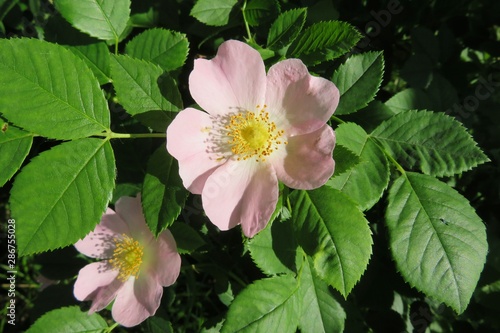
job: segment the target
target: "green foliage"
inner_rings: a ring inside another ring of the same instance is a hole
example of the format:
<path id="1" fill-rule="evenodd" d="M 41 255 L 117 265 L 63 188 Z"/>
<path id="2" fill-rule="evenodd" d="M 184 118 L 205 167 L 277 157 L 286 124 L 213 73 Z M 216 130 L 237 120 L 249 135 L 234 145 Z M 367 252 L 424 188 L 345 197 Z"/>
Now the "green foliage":
<path id="1" fill-rule="evenodd" d="M 408 283 L 432 297 L 450 306 L 459 313 L 463 312 L 467 306 L 477 283 L 485 262 L 488 249 L 484 224 L 464 197 L 445 184 L 430 176 L 408 172 L 396 180 L 390 189 L 386 220 L 389 232 L 391 250 L 399 271 Z"/>
<path id="2" fill-rule="evenodd" d="M 51 138 L 60 139 L 75 139 L 97 134 L 106 131 L 110 124 L 108 107 L 106 101 L 95 77 L 82 60 L 63 47 L 53 44 L 33 39 L 14 39 L 10 40 L 2 39 L 0 43 L 0 58 L 4 59 L 0 65 L 1 72 L 0 83 L 6 89 L 0 89 L 0 112 L 14 124 L 28 131 Z"/>
<path id="3" fill-rule="evenodd" d="M 275 0 L 249 0 L 244 9 L 245 17 L 247 21 L 250 26 L 257 26 L 265 22 L 269 21 L 279 13 L 280 9 L 279 3 Z"/>
<path id="4" fill-rule="evenodd" d="M 366 53 L 355 55 L 351 57 L 335 71 L 332 80 L 336 85 L 340 91 L 341 97 L 335 115 L 341 115 L 355 112 L 364 107 L 374 98 L 382 82 L 382 78 L 384 66 L 384 60 L 381 52 L 366 52 Z"/>
<path id="5" fill-rule="evenodd" d="M 292 43 L 298 36 L 304 25 L 307 14 L 307 8 L 301 8 L 299 9 L 293 9 L 280 14 L 274 22 L 269 30 L 269 33 L 267 39 L 267 47 L 274 50 L 278 50 Z"/>
<path id="6" fill-rule="evenodd" d="M 0 134 L 0 164 L 2 167 L 0 170 L 0 185 L 3 186 L 15 173 L 21 166 L 21 165 L 28 154 L 33 141 L 33 134 L 26 132 L 14 127 L 10 126 L 6 123 L 0 120 L 0 127 L 2 128 Z"/>
<path id="7" fill-rule="evenodd" d="M 110 75 L 110 53 L 106 43 L 102 42 L 84 45 L 78 45 L 69 47 L 69 50 L 79 57 L 84 60 L 86 64 L 92 71 L 98 80 L 101 85 L 107 83 L 111 82 Z"/>
<path id="8" fill-rule="evenodd" d="M 108 1 L 104 0 L 80 0 L 76 2 L 69 0 L 55 0 L 54 3 L 57 9 L 66 20 L 79 30 L 92 36 L 104 40 L 109 40 L 118 41 L 127 26 L 130 14 L 130 10 L 131 0 L 125 0 Z"/>
<path id="9" fill-rule="evenodd" d="M 79 307 L 73 306 L 50 311 L 36 321 L 26 332 L 29 333 L 66 333 L 70 332 L 89 333 L 100 332 L 108 328 L 108 326 L 104 319 L 98 314 L 95 313 L 91 315 L 81 311 Z M 64 317 L 64 321 L 60 319 Z"/>
<path id="10" fill-rule="evenodd" d="M 194 17 L 201 22 L 213 26 L 222 26 L 228 23 L 230 14 L 233 8 L 236 4 L 238 0 L 198 0 L 195 5 L 191 10 L 190 15 Z"/>
<path id="11" fill-rule="evenodd" d="M 12 214 L 22 227 L 17 230 L 18 249 L 20 255 L 26 255 L 51 250 L 73 244 L 92 230 L 99 221 L 111 198 L 115 179 L 115 162 L 112 149 L 109 141 L 98 139 L 86 138 L 63 143 L 43 153 L 31 160 L 16 178 L 11 193 L 10 199 Z"/>

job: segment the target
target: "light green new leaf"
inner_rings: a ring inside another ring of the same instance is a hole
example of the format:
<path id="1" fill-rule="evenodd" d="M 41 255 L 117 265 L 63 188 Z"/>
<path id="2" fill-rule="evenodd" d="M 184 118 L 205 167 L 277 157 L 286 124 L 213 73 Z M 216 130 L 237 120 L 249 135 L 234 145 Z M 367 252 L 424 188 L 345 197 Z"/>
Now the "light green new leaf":
<path id="1" fill-rule="evenodd" d="M 334 297 L 328 285 L 317 276 L 313 269 L 313 261 L 308 257 L 304 262 L 301 272 L 300 280 L 299 293 L 301 301 L 302 312 L 300 317 L 299 328 L 302 333 L 342 333 L 344 330 L 344 325 L 346 318 L 346 314 L 344 310 Z"/>
<path id="2" fill-rule="evenodd" d="M 72 0 L 54 0 L 54 4 L 63 17 L 77 29 L 94 37 L 104 40 L 109 40 L 118 41 L 121 35 L 127 26 L 130 14 L 131 0 L 80 0 L 76 1 Z"/>
<path id="3" fill-rule="evenodd" d="M 36 320 L 34 324 L 25 333 L 71 333 L 75 332 L 82 333 L 91 333 L 104 332 L 104 330 L 108 328 L 106 321 L 97 313 L 90 315 L 86 312 L 80 310 L 79 306 L 72 306 L 58 309 L 47 312 L 43 316 Z"/>
<path id="4" fill-rule="evenodd" d="M 236 4 L 238 0 L 198 0 L 192 9 L 190 15 L 194 17 L 201 22 L 213 26 L 222 26 L 228 23 L 230 14 L 233 8 Z"/>
<path id="5" fill-rule="evenodd" d="M 362 210 L 366 210 L 372 207 L 380 198 L 388 185 L 390 173 L 388 162 L 384 154 L 361 127 L 353 123 L 345 123 L 336 128 L 337 144 L 345 147 L 358 156 L 361 163 L 359 163 L 345 172 L 340 174 L 334 173 L 333 177 L 327 183 L 327 185 L 340 190 L 349 197 L 357 202 Z"/>
<path id="6" fill-rule="evenodd" d="M 378 91 L 382 81 L 384 66 L 384 60 L 382 52 L 365 52 L 367 53 L 358 54 L 351 57 L 334 72 L 332 80 L 339 89 L 341 96 L 338 106 L 336 110 L 336 115 L 340 115 L 353 113 L 366 106 L 372 101 Z"/>
<path id="7" fill-rule="evenodd" d="M 296 331 L 298 320 L 297 302 L 299 301 L 296 296 L 298 288 L 297 281 L 292 277 L 288 275 L 283 275 L 275 277 L 259 280 L 245 288 L 241 293 L 237 295 L 233 302 L 230 306 L 227 314 L 227 318 L 222 327 L 221 333 L 238 332 L 244 333 L 255 332 L 275 332 L 292 333 Z"/>
<path id="8" fill-rule="evenodd" d="M 352 26 L 346 22 L 336 21 L 328 21 L 314 24 L 305 30 L 290 46 L 287 51 L 287 58 L 299 58 L 303 60 L 306 65 L 314 65 L 325 61 L 332 60 L 341 56 L 348 52 L 360 40 L 361 36 L 359 32 Z"/>
<path id="9" fill-rule="evenodd" d="M 160 66 L 166 71 L 170 71 L 179 68 L 185 63 L 189 49 L 189 43 L 185 34 L 168 30 L 156 28 L 157 29 L 149 29 L 138 35 L 127 44 L 125 49 L 126 53 L 132 57 L 152 62 Z"/>
<path id="10" fill-rule="evenodd" d="M 396 180 L 390 189 L 386 217 L 390 240 L 390 247 L 399 271 L 407 282 L 427 295 L 450 306 L 460 314 L 465 310 L 475 288 L 484 265 L 488 248 L 484 224 L 466 199 L 449 186 L 430 176 L 408 172 Z"/>
<path id="11" fill-rule="evenodd" d="M 278 50 L 292 43 L 299 34 L 303 27 L 307 16 L 307 8 L 299 8 L 297 9 L 293 9 L 280 14 L 270 28 L 267 39 L 267 48 L 274 50 Z"/>
<path id="12" fill-rule="evenodd" d="M 116 173 L 114 155 L 109 141 L 91 138 L 87 138 L 62 143 L 32 159 L 28 165 L 24 167 L 16 178 L 12 189 L 10 199 L 12 214 L 17 223 L 16 235 L 18 242 L 19 255 L 26 255 L 51 250 L 72 244 L 90 232 L 100 220 L 112 195 Z"/>
<path id="13" fill-rule="evenodd" d="M 249 0 L 244 9 L 245 16 L 247 21 L 250 26 L 257 26 L 268 21 L 279 13 L 280 9 L 279 3 L 275 0 Z"/>
<path id="14" fill-rule="evenodd" d="M 370 135 L 383 143 L 387 150 L 408 169 L 417 168 L 426 174 L 433 176 L 449 176 L 469 170 L 478 165 L 490 160 L 478 147 L 476 143 L 463 126 L 453 118 L 441 113 L 436 113 L 428 111 L 409 111 L 399 113 L 381 124 Z"/>
<path id="15" fill-rule="evenodd" d="M 98 80 L 101 85 L 111 82 L 110 75 L 110 54 L 109 49 L 105 42 L 96 43 L 85 45 L 69 46 L 68 49 L 83 60 L 92 71 Z"/>
<path id="16" fill-rule="evenodd" d="M 151 111 L 179 111 L 182 107 L 182 99 L 174 80 L 157 65 L 143 60 L 135 59 L 125 55 L 120 55 L 111 57 L 111 74 L 118 99 L 128 113 L 135 115 Z M 170 112 L 163 112 L 165 121 L 171 120 Z"/>
<path id="17" fill-rule="evenodd" d="M 0 119 L 0 167 L 0 187 L 4 185 L 15 173 L 19 169 L 30 150 L 33 140 L 33 134 L 24 131 L 9 125 Z"/>
<path id="18" fill-rule="evenodd" d="M 328 187 L 322 187 L 311 191 L 296 190 L 289 196 L 292 203 L 292 222 L 296 230 L 296 236 L 299 243 L 308 255 L 312 256 L 314 260 L 314 267 L 317 273 L 323 280 L 336 289 L 346 298 L 365 270 L 372 252 L 371 247 L 372 243 L 371 232 L 366 219 L 355 203 L 339 191 Z"/>
<path id="19" fill-rule="evenodd" d="M 108 105 L 103 93 L 95 76 L 82 60 L 64 47 L 54 44 L 33 39 L 1 39 L 0 44 L 0 73 L 0 111 L 9 121 L 26 130 L 47 137 L 57 139 L 72 139 L 86 137 L 100 133 L 109 129 L 110 121 Z"/>
<path id="20" fill-rule="evenodd" d="M 167 228 L 174 222 L 181 212 L 188 194 L 187 190 L 184 187 L 179 175 L 178 165 L 176 160 L 168 154 L 166 148 L 162 145 L 152 154 L 148 162 L 146 174 L 144 179 L 141 199 L 145 218 L 150 229 L 155 236 Z"/>

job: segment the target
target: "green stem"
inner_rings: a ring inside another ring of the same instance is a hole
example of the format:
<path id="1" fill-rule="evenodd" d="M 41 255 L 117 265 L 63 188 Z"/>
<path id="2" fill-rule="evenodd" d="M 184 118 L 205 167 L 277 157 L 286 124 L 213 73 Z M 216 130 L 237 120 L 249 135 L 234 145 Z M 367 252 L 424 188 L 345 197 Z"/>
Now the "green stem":
<path id="1" fill-rule="evenodd" d="M 245 11 L 246 9 L 247 1 L 245 0 L 242 9 L 242 13 L 245 25 L 246 30 L 248 37 L 248 42 L 250 43 L 254 43 L 254 41 L 250 31 L 250 28 L 247 20 Z"/>
<path id="2" fill-rule="evenodd" d="M 118 55 L 118 50 L 119 38 L 120 37 L 116 36 L 115 41 L 115 52 L 114 50 L 115 55 Z"/>
<path id="3" fill-rule="evenodd" d="M 390 153 L 386 151 L 386 150 L 376 139 L 372 138 L 374 140 L 372 140 L 386 156 L 391 163 L 399 170 L 402 175 L 406 175 L 406 171 L 403 168 L 394 158 Z"/>
<path id="4" fill-rule="evenodd" d="M 346 122 L 344 121 L 339 118 L 335 116 L 331 116 L 331 120 L 332 120 L 340 124 L 342 124 Z"/>
<path id="5" fill-rule="evenodd" d="M 107 333 L 108 333 L 110 332 L 119 325 L 119 324 L 115 322 L 115 323 L 104 331 Z"/>
<path id="6" fill-rule="evenodd" d="M 146 138 L 166 138 L 166 134 L 164 133 L 116 133 L 109 131 L 110 132 L 96 134 L 95 136 L 106 137 L 104 138 L 113 139 L 125 139 Z"/>

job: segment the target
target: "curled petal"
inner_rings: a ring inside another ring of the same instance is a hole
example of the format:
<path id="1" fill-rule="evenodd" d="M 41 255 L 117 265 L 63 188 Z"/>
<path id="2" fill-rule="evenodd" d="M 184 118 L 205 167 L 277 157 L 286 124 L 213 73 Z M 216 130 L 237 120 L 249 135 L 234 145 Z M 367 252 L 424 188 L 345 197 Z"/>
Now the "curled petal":
<path id="1" fill-rule="evenodd" d="M 247 44 L 232 39 L 221 44 L 216 55 L 212 60 L 200 59 L 195 60 L 194 68 L 189 78 L 189 89 L 194 100 L 205 110 L 212 115 L 222 115 L 232 111 L 236 108 L 240 108 L 253 111 L 257 105 L 262 105 L 264 100 L 266 85 L 266 76 L 264 64 L 259 53 Z"/>
<path id="2" fill-rule="evenodd" d="M 252 237 L 266 226 L 276 206 L 278 198 L 278 184 L 276 174 L 269 163 L 250 161 L 230 161 L 215 171 L 208 179 L 202 193 L 203 206 L 208 217 L 220 230 L 227 230 L 241 223 L 244 234 L 248 237 Z"/>
<path id="3" fill-rule="evenodd" d="M 281 150 L 280 153 L 272 162 L 279 179 L 286 185 L 292 188 L 299 189 L 313 189 L 321 186 L 332 176 L 335 164 L 332 156 L 332 152 L 335 145 L 335 135 L 331 127 L 325 125 L 314 132 L 289 138 L 286 150 Z"/>
<path id="4" fill-rule="evenodd" d="M 270 111 L 276 113 L 277 117 L 281 118 L 286 129 L 287 135 L 292 136 L 309 133 L 318 129 L 326 123 L 334 112 L 338 105 L 340 95 L 336 86 L 330 81 L 320 77 L 315 77 L 310 75 L 305 65 L 298 59 L 289 59 L 280 62 L 272 66 L 268 71 L 267 82 L 266 103 Z"/>
<path id="5" fill-rule="evenodd" d="M 163 288 L 152 278 L 148 276 L 141 276 L 136 281 L 134 277 L 130 277 L 119 292 L 113 305 L 112 312 L 113 319 L 117 322 L 126 327 L 130 327 L 138 325 L 150 316 L 154 315 L 159 306 L 163 292 Z"/>
<path id="6" fill-rule="evenodd" d="M 210 131 L 212 124 L 210 117 L 207 113 L 191 108 L 187 108 L 178 114 L 167 130 L 167 149 L 170 154 L 179 161 L 179 173 L 185 187 L 194 194 L 200 194 L 207 178 L 213 171 L 217 167 L 223 163 L 207 153 L 207 146 L 208 132 Z"/>

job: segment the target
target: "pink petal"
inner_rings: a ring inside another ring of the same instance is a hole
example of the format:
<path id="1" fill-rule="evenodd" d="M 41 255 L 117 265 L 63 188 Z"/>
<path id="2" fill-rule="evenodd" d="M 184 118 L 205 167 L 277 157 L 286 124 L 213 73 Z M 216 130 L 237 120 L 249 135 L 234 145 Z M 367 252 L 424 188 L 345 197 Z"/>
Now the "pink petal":
<path id="1" fill-rule="evenodd" d="M 100 310 L 104 308 L 113 300 L 123 284 L 122 282 L 117 279 L 118 271 L 111 268 L 111 267 L 108 263 L 103 261 L 89 264 L 80 270 L 76 281 L 74 285 L 74 297 L 81 301 L 93 300 L 89 313 L 92 313 Z"/>
<path id="2" fill-rule="evenodd" d="M 154 237 L 151 232 L 147 226 L 142 210 L 141 199 L 140 193 L 137 197 L 127 197 L 125 196 L 118 199 L 115 204 L 115 208 L 117 213 L 127 225 L 130 231 L 129 236 L 134 239 L 138 241 L 142 244 L 146 244 Z"/>
<path id="3" fill-rule="evenodd" d="M 325 125 L 316 131 L 311 133 L 288 138 L 288 144 L 285 151 L 271 161 L 275 169 L 279 180 L 289 187 L 297 189 L 313 189 L 321 186 L 332 176 L 335 164 L 332 156 L 332 152 L 335 145 L 335 135 L 331 127 Z"/>
<path id="4" fill-rule="evenodd" d="M 272 66 L 268 71 L 267 82 L 266 103 L 270 112 L 276 113 L 284 119 L 285 127 L 292 127 L 286 129 L 287 135 L 291 136 L 309 133 L 318 129 L 325 124 L 333 114 L 338 104 L 340 95 L 336 86 L 330 81 L 320 77 L 314 77 L 309 74 L 306 66 L 298 59 L 289 59 L 280 62 Z"/>
<path id="5" fill-rule="evenodd" d="M 260 55 L 256 50 L 244 43 L 232 39 L 221 44 L 216 55 L 212 60 L 200 59 L 195 60 L 194 68 L 189 77 L 189 89 L 194 100 L 205 110 L 212 115 L 225 114 L 232 111 L 236 108 L 242 108 L 248 110 L 254 110 L 258 104 L 262 106 L 264 100 L 266 85 L 266 76 L 264 64 Z"/>
<path id="6" fill-rule="evenodd" d="M 207 178 L 213 171 L 217 167 L 225 161 L 217 161 L 217 157 L 212 154 L 207 153 L 207 143 L 209 128 L 212 128 L 212 121 L 207 113 L 191 108 L 187 108 L 179 113 L 171 124 L 167 129 L 167 149 L 170 154 L 179 161 L 179 173 L 183 181 L 184 186 L 193 193 L 200 194 Z"/>
<path id="7" fill-rule="evenodd" d="M 128 235 L 129 231 L 127 226 L 120 216 L 115 213 L 112 209 L 108 208 L 101 219 L 101 222 L 95 227 L 94 231 L 90 232 L 84 239 L 78 241 L 75 245 L 76 249 L 83 254 L 90 257 L 103 259 L 106 258 L 111 258 L 115 247 L 114 241 L 115 237 L 124 233 Z"/>
<path id="8" fill-rule="evenodd" d="M 138 325 L 150 316 L 154 315 L 160 304 L 163 291 L 163 289 L 153 278 L 146 276 L 140 276 L 139 279 L 129 278 L 118 294 L 112 308 L 112 315 L 115 321 L 126 327 L 130 327 Z"/>
<path id="9" fill-rule="evenodd" d="M 155 273 L 159 284 L 166 287 L 172 285 L 177 279 L 180 272 L 181 262 L 181 258 L 177 251 L 176 243 L 170 231 L 166 230 L 161 233 L 157 239 L 155 251 L 156 260 L 152 268 L 154 275 Z"/>
<path id="10" fill-rule="evenodd" d="M 227 230 L 241 223 L 244 234 L 248 237 L 252 237 L 266 226 L 275 208 L 278 197 L 278 182 L 275 172 L 269 163 L 250 161 L 229 161 L 223 166 L 217 169 L 208 179 L 203 190 L 202 196 L 203 206 L 209 219 L 221 230 Z"/>

